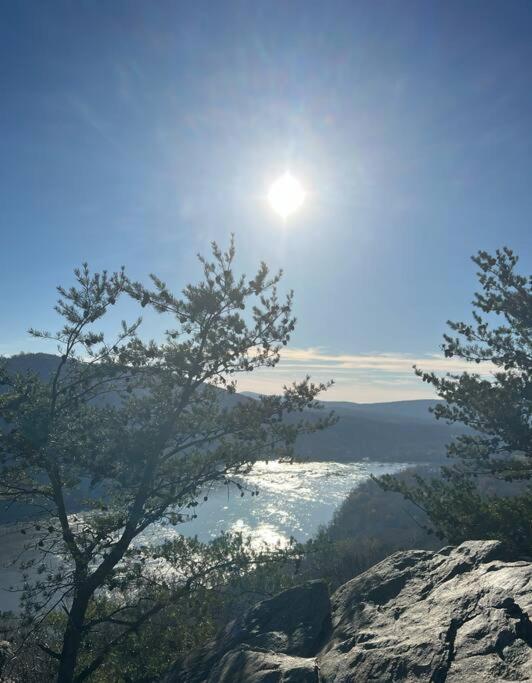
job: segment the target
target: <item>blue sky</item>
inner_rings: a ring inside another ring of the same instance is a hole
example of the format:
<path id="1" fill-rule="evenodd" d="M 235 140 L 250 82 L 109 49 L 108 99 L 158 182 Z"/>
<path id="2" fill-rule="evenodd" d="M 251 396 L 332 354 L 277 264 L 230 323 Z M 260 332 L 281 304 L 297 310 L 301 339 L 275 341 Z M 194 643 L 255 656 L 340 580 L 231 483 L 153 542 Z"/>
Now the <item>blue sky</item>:
<path id="1" fill-rule="evenodd" d="M 446 320 L 468 317 L 475 280 L 470 254 L 506 244 L 520 253 L 523 271 L 530 272 L 532 195 L 532 5 L 528 0 L 436 2 L 271 1 L 267 2 L 98 2 L 26 2 L 3 3 L 0 24 L 0 354 L 40 348 L 25 333 L 29 326 L 54 328 L 55 284 L 70 282 L 72 268 L 85 259 L 96 269 L 125 266 L 136 279 L 154 271 L 178 289 L 199 274 L 194 254 L 207 251 L 211 239 L 226 243 L 230 232 L 236 233 L 239 267 L 249 273 L 260 260 L 285 269 L 286 286 L 295 289 L 298 327 L 284 365 L 274 374 L 247 377 L 241 388 L 271 390 L 309 370 L 316 378 L 334 377 L 338 384 L 329 398 L 370 401 L 428 396 L 428 388 L 411 375 L 412 361 L 439 368 L 438 348 Z M 269 184 L 288 167 L 309 193 L 304 208 L 284 225 L 265 201 Z M 147 319 L 147 332 L 158 333 L 161 324 Z"/>

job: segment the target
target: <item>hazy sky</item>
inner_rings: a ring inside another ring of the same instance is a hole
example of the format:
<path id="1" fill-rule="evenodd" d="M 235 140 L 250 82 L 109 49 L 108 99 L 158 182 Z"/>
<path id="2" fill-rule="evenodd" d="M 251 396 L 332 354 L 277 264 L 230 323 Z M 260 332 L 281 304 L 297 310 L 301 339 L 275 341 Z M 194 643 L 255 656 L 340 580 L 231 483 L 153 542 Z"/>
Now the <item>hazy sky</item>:
<path id="1" fill-rule="evenodd" d="M 238 265 L 249 274 L 261 259 L 286 271 L 286 286 L 295 289 L 298 327 L 282 370 L 246 379 L 243 389 L 269 390 L 310 370 L 316 378 L 334 377 L 338 383 L 330 398 L 370 401 L 427 396 L 428 388 L 411 375 L 413 358 L 428 368 L 442 366 L 435 357 L 446 320 L 468 317 L 475 281 L 471 253 L 508 244 L 521 255 L 523 271 L 530 272 L 532 193 L 532 3 L 528 0 L 433 2 L 392 1 L 145 1 L 3 2 L 0 11 L 0 353 L 40 349 L 24 332 L 30 325 L 54 329 L 54 285 L 70 282 L 71 269 L 85 259 L 96 269 L 124 266 L 138 279 L 154 271 L 178 289 L 199 274 L 194 254 L 207 251 L 212 238 L 225 245 L 232 230 L 237 235 Z M 304 208 L 284 225 L 265 200 L 269 184 L 289 167 L 309 193 Z M 148 331 L 157 334 L 162 324 L 147 320 Z"/>

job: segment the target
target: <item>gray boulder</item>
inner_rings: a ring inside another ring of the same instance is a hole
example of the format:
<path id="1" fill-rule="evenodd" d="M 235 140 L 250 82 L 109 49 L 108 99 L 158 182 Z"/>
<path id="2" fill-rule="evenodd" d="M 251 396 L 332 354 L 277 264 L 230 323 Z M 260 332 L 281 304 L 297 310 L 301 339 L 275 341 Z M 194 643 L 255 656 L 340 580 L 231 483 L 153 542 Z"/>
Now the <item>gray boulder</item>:
<path id="1" fill-rule="evenodd" d="M 329 602 L 323 582 L 311 582 L 258 604 L 240 620 L 231 624 L 217 640 L 175 666 L 166 679 L 166 683 L 274 683 L 281 682 L 364 683 L 368 681 L 386 683 L 393 681 L 448 683 L 512 681 L 532 681 L 532 626 L 529 616 L 532 611 L 532 562 L 506 558 L 502 545 L 495 541 L 470 541 L 455 548 L 447 547 L 438 552 L 410 551 L 396 553 L 338 589 Z"/>
<path id="2" fill-rule="evenodd" d="M 244 646 L 227 652 L 210 673 L 208 683 L 320 683 L 318 664 L 312 659 L 291 656 L 270 651 L 253 650 Z"/>
<path id="3" fill-rule="evenodd" d="M 210 677 L 212 671 L 227 653 L 234 650 L 233 655 L 225 659 L 225 669 L 233 671 L 238 662 L 246 662 L 246 669 L 252 670 L 250 650 L 262 651 L 261 656 L 257 655 L 257 671 L 267 671 L 259 668 L 268 660 L 268 666 L 277 667 L 277 677 L 264 678 L 263 674 L 243 679 L 256 682 L 285 681 L 315 681 L 317 678 L 286 678 L 290 666 L 297 668 L 296 663 L 289 664 L 293 658 L 263 657 L 265 652 L 309 658 L 320 649 L 330 634 L 331 608 L 327 587 L 324 581 L 312 581 L 285 591 L 256 605 L 240 618 L 230 623 L 217 639 L 208 643 L 181 662 L 177 662 L 165 679 L 166 683 L 202 683 L 206 681 L 239 680 L 235 678 Z"/>
<path id="4" fill-rule="evenodd" d="M 320 659 L 323 680 L 338 683 L 356 681 L 427 681 L 453 683 L 468 681 L 530 681 L 532 677 L 532 634 L 528 614 L 532 608 L 532 565 L 528 562 L 506 562 L 500 542 L 466 542 L 456 548 L 445 548 L 438 552 L 412 551 L 395 554 L 340 588 L 332 598 L 333 634 Z"/>

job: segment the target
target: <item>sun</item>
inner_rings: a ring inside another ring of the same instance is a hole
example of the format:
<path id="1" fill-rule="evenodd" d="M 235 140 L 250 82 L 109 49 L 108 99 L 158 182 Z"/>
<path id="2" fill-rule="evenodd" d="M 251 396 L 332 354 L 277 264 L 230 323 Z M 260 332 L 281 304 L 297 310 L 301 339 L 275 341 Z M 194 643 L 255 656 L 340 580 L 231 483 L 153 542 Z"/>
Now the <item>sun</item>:
<path id="1" fill-rule="evenodd" d="M 292 174 L 287 171 L 274 182 L 271 186 L 268 193 L 268 199 L 270 204 L 274 211 L 280 215 L 284 220 L 301 208 L 304 202 L 306 194 L 301 184 Z"/>

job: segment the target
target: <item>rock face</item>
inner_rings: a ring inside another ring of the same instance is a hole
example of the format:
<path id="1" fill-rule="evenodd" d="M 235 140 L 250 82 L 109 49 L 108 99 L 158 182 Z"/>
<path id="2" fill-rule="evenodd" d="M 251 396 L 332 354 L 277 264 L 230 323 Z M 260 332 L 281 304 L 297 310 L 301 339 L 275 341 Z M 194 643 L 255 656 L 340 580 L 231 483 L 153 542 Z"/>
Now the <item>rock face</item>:
<path id="1" fill-rule="evenodd" d="M 288 681 L 295 683 L 301 681 L 319 682 L 317 667 L 312 656 L 325 644 L 330 632 L 331 618 L 331 606 L 326 584 L 321 581 L 312 581 L 295 588 L 285 591 L 270 599 L 257 604 L 240 619 L 230 623 L 217 639 L 189 656 L 183 663 L 178 663 L 166 678 L 167 683 L 238 682 L 259 682 Z"/>
<path id="2" fill-rule="evenodd" d="M 329 602 L 325 584 L 317 580 L 284 592 L 255 606 L 239 620 L 230 624 L 218 639 L 174 666 L 164 680 L 168 683 L 351 683 L 406 681 L 425 681 L 435 683 L 457 683 L 509 681 L 532 681 L 532 625 L 528 616 L 532 611 L 532 562 L 507 560 L 500 542 L 492 541 L 471 541 L 435 552 L 411 551 L 396 553 L 338 589 Z"/>

